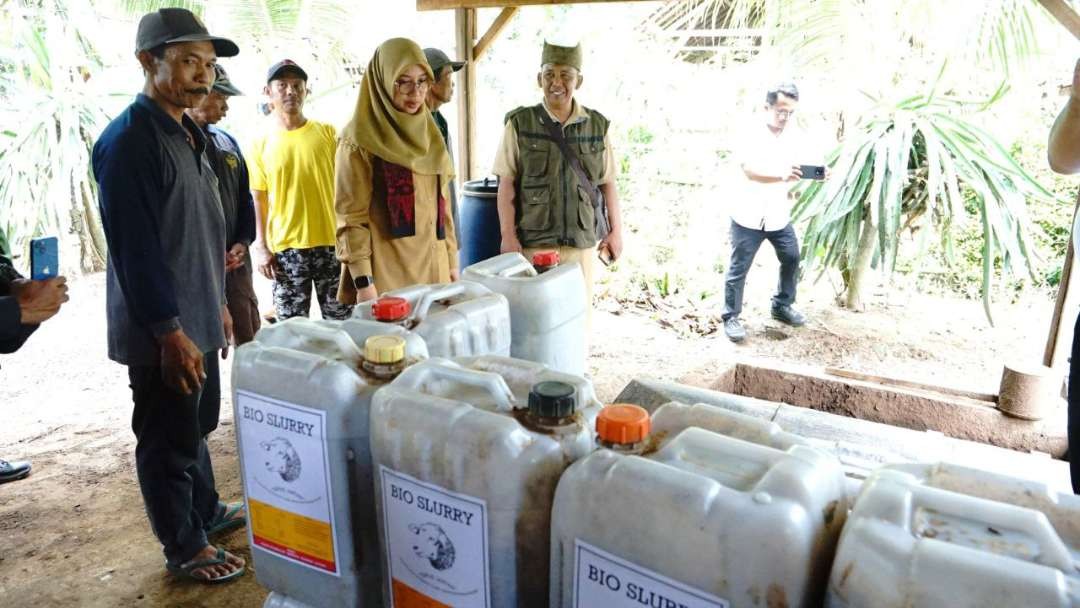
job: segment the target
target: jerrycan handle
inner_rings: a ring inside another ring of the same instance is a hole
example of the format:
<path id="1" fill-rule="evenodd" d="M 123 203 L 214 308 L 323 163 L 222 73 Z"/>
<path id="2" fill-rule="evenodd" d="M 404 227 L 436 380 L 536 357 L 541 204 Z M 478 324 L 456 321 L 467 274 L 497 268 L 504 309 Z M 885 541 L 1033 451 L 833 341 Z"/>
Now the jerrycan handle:
<path id="1" fill-rule="evenodd" d="M 485 391 L 494 401 L 496 405 L 496 411 L 508 412 L 513 410 L 513 394 L 503 378 L 496 373 L 473 370 L 459 367 L 440 367 L 433 368 L 438 376 L 448 380 L 476 387 Z"/>
<path id="2" fill-rule="evenodd" d="M 422 321 L 427 317 L 430 307 L 438 301 L 467 293 L 466 292 L 465 286 L 459 282 L 455 282 L 441 286 L 422 295 L 413 311 L 412 318 L 418 321 Z"/>
<path id="3" fill-rule="evenodd" d="M 525 273 L 530 276 L 535 276 L 536 272 L 531 262 L 519 253 L 505 253 L 476 263 L 466 268 L 468 272 L 486 276 L 492 276 L 504 278 L 515 276 Z"/>
<path id="4" fill-rule="evenodd" d="M 981 499 L 977 499 L 980 504 L 975 508 L 971 505 L 965 507 L 958 504 L 953 499 L 957 494 L 944 490 L 923 486 L 923 491 L 912 494 L 911 505 L 911 512 L 921 507 L 966 519 L 971 519 L 973 515 L 977 515 L 981 523 L 997 528 L 1018 530 L 1034 538 L 1042 551 L 1034 558 L 1036 562 L 1068 572 L 1073 570 L 1073 561 L 1068 550 L 1050 525 L 1045 515 L 1038 511 L 1014 505 Z M 911 519 L 903 524 L 910 531 Z"/>
<path id="5" fill-rule="evenodd" d="M 347 332 L 342 329 L 322 324 L 314 320 L 297 318 L 288 320 L 281 325 L 281 329 L 288 329 L 290 334 L 299 339 L 300 342 L 311 341 L 320 341 L 332 344 L 343 359 L 350 360 L 358 360 L 362 358 L 363 353 Z M 282 344 L 274 344 L 278 346 L 287 346 Z"/>
<path id="6" fill-rule="evenodd" d="M 528 276 L 536 276 L 536 270 L 528 260 L 522 259 L 520 260 L 515 260 L 515 263 L 499 270 L 496 272 L 496 276 L 503 278 L 518 276 L 524 274 Z"/>
<path id="7" fill-rule="evenodd" d="M 513 408 L 513 394 L 503 378 L 500 374 L 464 368 L 447 360 L 430 359 L 426 362 L 418 364 L 407 369 L 400 375 L 395 383 L 400 384 L 411 385 L 418 388 L 424 384 L 436 380 L 468 385 L 481 389 L 489 395 L 495 403 L 497 411 L 510 412 Z"/>

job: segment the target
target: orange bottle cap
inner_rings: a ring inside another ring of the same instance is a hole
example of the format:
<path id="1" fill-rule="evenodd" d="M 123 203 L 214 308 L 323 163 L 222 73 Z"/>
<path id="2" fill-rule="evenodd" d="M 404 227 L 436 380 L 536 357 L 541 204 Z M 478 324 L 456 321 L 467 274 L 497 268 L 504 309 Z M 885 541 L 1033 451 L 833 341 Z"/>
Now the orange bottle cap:
<path id="1" fill-rule="evenodd" d="M 558 265 L 560 260 L 558 252 L 559 251 L 552 250 L 548 251 L 542 251 L 534 253 L 532 257 L 532 265 L 544 267 Z"/>
<path id="2" fill-rule="evenodd" d="M 630 444 L 642 442 L 649 435 L 651 424 L 649 413 L 642 407 L 630 404 L 611 404 L 601 410 L 596 420 L 596 428 L 601 441 L 616 444 Z"/>
<path id="3" fill-rule="evenodd" d="M 400 297 L 383 297 L 376 300 L 372 305 L 372 313 L 374 318 L 379 321 L 398 321 L 408 316 L 411 308 L 407 300 Z"/>

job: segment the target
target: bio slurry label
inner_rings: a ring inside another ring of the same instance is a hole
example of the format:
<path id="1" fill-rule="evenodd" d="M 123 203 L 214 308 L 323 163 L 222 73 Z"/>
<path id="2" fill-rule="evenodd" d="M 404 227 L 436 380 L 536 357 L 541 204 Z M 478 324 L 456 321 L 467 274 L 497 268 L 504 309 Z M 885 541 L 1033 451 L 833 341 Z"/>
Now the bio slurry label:
<path id="1" fill-rule="evenodd" d="M 634 564 L 582 541 L 575 539 L 576 567 L 573 606 L 577 608 L 730 608 L 730 604 L 724 600 Z"/>
<path id="2" fill-rule="evenodd" d="M 320 571 L 340 576 L 335 543 L 333 505 L 325 430 L 325 412 L 281 401 L 246 391 L 237 390 L 238 432 L 242 449 L 244 485 L 247 492 L 249 527 L 256 547 Z"/>
<path id="3" fill-rule="evenodd" d="M 487 513 L 485 501 L 469 496 L 455 493 L 380 465 L 380 476 L 384 530 L 388 565 L 391 578 L 391 605 L 395 608 L 490 608 Z"/>

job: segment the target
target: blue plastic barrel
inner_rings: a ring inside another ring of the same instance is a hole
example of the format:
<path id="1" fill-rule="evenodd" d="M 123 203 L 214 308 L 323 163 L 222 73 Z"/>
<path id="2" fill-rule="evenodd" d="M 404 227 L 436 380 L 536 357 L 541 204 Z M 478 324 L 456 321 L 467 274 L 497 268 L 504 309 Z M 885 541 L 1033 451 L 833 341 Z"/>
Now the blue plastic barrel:
<path id="1" fill-rule="evenodd" d="M 497 177 L 465 182 L 459 212 L 461 242 L 459 242 L 459 264 L 462 269 L 473 264 L 495 256 L 500 253 L 501 236 L 496 202 L 498 187 Z"/>

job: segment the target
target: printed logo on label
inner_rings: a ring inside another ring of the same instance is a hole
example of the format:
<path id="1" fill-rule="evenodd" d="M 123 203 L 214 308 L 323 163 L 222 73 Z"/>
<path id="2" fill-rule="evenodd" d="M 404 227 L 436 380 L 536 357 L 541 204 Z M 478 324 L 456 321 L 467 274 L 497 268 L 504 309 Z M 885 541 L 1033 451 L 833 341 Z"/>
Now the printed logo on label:
<path id="1" fill-rule="evenodd" d="M 392 604 L 395 608 L 440 608 L 447 605 L 456 608 L 489 608 L 487 521 L 485 502 L 474 497 L 458 494 L 385 467 L 380 466 L 384 531 L 388 563 L 390 568 Z"/>
<path id="2" fill-rule="evenodd" d="M 576 565 L 573 604 L 574 608 L 639 608 L 646 606 L 653 608 L 730 608 L 730 604 L 725 600 L 714 596 L 637 565 L 575 538 L 575 561 Z"/>
<path id="3" fill-rule="evenodd" d="M 247 493 L 250 528 L 254 544 L 264 550 L 319 570 L 339 575 L 334 540 L 333 500 L 329 480 L 329 464 L 325 439 L 325 412 L 276 400 L 244 391 L 237 391 L 238 429 L 243 452 L 244 484 Z"/>

